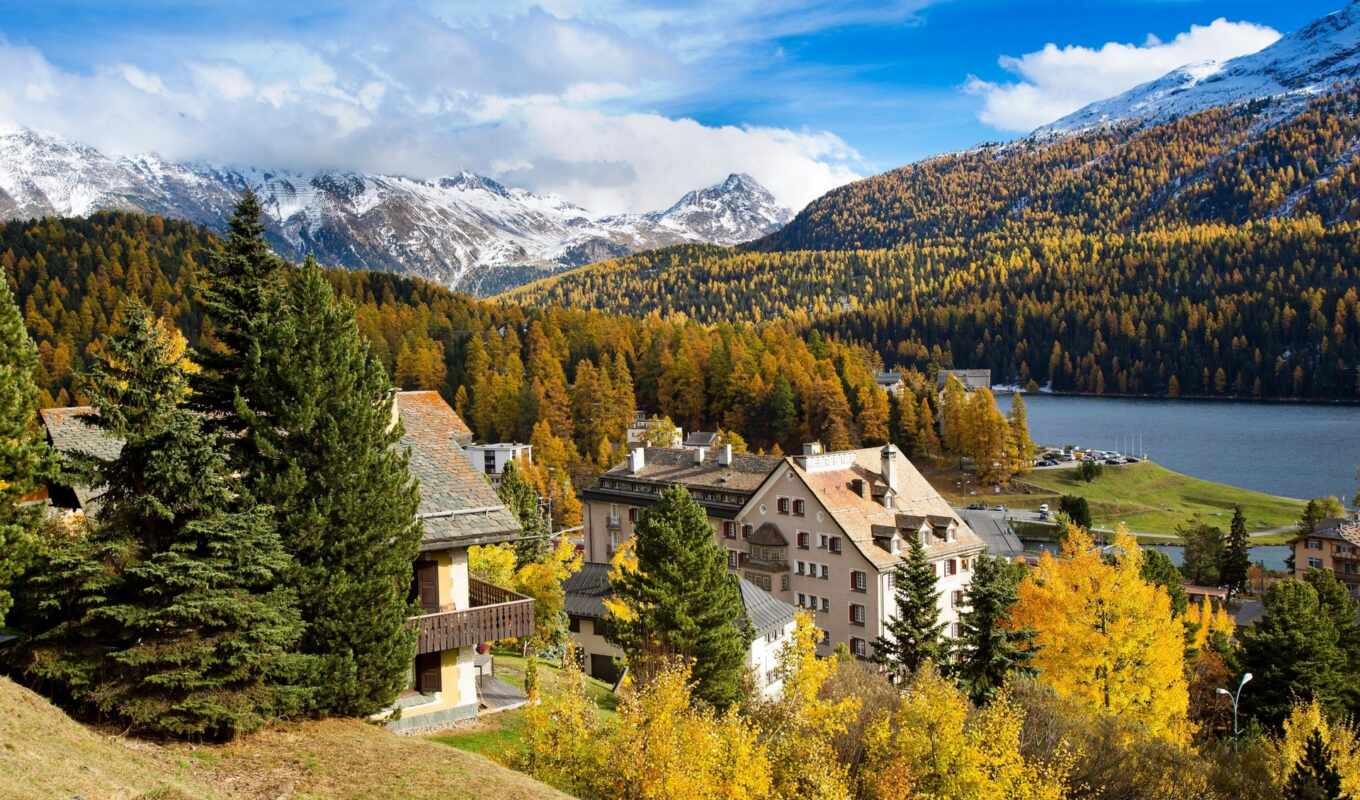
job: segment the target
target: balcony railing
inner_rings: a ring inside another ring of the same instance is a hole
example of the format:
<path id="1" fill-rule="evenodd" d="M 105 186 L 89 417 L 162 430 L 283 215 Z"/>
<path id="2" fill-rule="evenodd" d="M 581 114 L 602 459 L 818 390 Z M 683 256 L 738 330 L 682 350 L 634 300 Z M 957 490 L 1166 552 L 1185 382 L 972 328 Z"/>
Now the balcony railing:
<path id="1" fill-rule="evenodd" d="M 528 636 L 534 632 L 533 599 L 476 579 L 469 579 L 470 609 L 438 611 L 411 618 L 418 628 L 418 654 L 437 652 L 502 639 Z"/>

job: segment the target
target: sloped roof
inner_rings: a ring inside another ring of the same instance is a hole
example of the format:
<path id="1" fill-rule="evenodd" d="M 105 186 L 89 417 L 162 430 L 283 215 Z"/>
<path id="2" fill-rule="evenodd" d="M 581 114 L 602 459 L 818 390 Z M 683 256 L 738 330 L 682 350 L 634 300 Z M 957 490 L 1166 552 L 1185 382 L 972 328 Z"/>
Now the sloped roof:
<path id="1" fill-rule="evenodd" d="M 410 453 L 410 472 L 419 482 L 420 501 L 418 511 L 424 527 L 423 549 L 435 549 L 444 544 L 465 545 L 503 541 L 518 537 L 522 532 L 517 520 L 501 501 L 488 481 L 469 461 L 459 441 L 468 428 L 458 415 L 436 392 L 397 392 L 395 403 L 403 428 L 401 443 Z"/>
<path id="2" fill-rule="evenodd" d="M 863 497 L 851 487 L 856 479 L 868 482 L 876 489 L 886 486 L 881 471 L 883 448 L 876 447 L 850 451 L 854 458 L 843 468 L 808 472 L 799 462 L 797 457 L 788 457 L 786 462 L 812 490 L 829 513 L 865 557 L 876 566 L 885 569 L 893 567 L 901 558 L 883 550 L 874 543 L 875 531 L 881 538 L 884 526 L 898 527 L 899 516 L 909 520 L 923 518 L 933 523 L 953 522 L 957 525 L 955 542 L 932 542 L 926 550 L 933 557 L 983 548 L 984 543 L 955 512 L 949 504 L 894 445 L 898 483 L 889 509 L 878 499 Z"/>
<path id="3" fill-rule="evenodd" d="M 765 522 L 756 528 L 749 538 L 751 544 L 766 546 L 788 546 L 788 540 L 773 522 Z"/>
<path id="4" fill-rule="evenodd" d="M 98 413 L 92 406 L 69 407 L 40 409 L 39 413 L 47 433 L 48 440 L 54 449 L 65 455 L 84 455 L 107 461 L 117 458 L 122 448 L 122 442 L 91 424 L 90 420 Z M 86 508 L 103 493 L 81 483 L 70 487 L 81 507 Z"/>
<path id="5" fill-rule="evenodd" d="M 564 581 L 565 609 L 569 615 L 601 620 L 605 614 L 604 600 L 610 596 L 611 590 L 608 577 L 611 566 L 601 563 L 585 563 L 579 570 Z M 742 577 L 738 582 L 745 614 L 757 634 L 762 635 L 772 630 L 780 629 L 793 620 L 796 609 L 791 605 L 779 599 Z"/>
<path id="6" fill-rule="evenodd" d="M 717 432 L 693 431 L 686 436 L 683 444 L 687 447 L 709 447 L 714 446 L 717 440 L 718 436 Z"/>
<path id="7" fill-rule="evenodd" d="M 664 483 L 753 492 L 780 463 L 781 458 L 748 454 L 733 454 L 731 465 L 720 465 L 717 454 L 710 452 L 706 454 L 702 463 L 695 463 L 696 451 L 692 449 L 646 447 L 643 468 L 636 474 L 632 473 L 627 460 L 608 471 L 605 475 Z"/>

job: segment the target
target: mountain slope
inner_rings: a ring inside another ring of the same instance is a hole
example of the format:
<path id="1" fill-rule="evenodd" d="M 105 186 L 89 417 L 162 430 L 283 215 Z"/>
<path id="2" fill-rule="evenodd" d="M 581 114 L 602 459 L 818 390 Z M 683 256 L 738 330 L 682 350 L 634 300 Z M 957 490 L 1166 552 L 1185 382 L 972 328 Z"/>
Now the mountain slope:
<path id="1" fill-rule="evenodd" d="M 194 222 L 221 231 L 238 194 L 249 186 L 261 194 L 271 244 L 283 255 L 294 260 L 310 254 L 325 263 L 348 267 L 408 273 L 464 289 L 487 292 L 566 267 L 680 242 L 740 243 L 774 231 L 792 216 L 749 176 L 732 175 L 722 183 L 689 193 L 669 209 L 650 213 L 599 217 L 558 197 L 533 193 L 466 172 L 432 180 L 341 172 L 303 173 L 171 162 L 152 156 L 112 158 L 90 147 L 20 128 L 0 132 L 0 220 L 88 214 L 100 210 L 141 211 Z"/>
<path id="2" fill-rule="evenodd" d="M 1345 8 L 1321 18 L 1258 52 L 1221 62 L 1209 61 L 1185 66 L 1114 97 L 1091 104 L 1036 131 L 1038 137 L 1066 134 L 1120 122 L 1160 122 L 1215 107 L 1268 99 L 1274 100 L 1275 114 L 1283 115 L 1296 112 L 1315 96 L 1360 76 L 1360 2 L 1353 2 Z"/>

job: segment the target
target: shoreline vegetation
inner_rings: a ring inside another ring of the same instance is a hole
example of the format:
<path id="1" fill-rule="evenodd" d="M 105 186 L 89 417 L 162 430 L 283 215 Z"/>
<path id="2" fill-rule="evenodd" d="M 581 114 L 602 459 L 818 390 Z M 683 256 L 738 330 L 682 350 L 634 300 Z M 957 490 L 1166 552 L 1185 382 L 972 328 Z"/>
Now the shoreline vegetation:
<path id="1" fill-rule="evenodd" d="M 1164 402 L 1187 401 L 1201 403 L 1328 406 L 1360 406 L 1360 398 L 1260 397 L 1233 395 L 1182 394 L 1174 396 L 1152 393 L 1085 392 L 1081 391 L 1042 389 L 1036 392 L 1025 390 L 1017 391 L 1012 384 L 990 386 L 992 392 L 998 396 L 1022 394 L 1031 397 L 1037 396 L 1070 397 L 1102 399 L 1142 400 Z"/>

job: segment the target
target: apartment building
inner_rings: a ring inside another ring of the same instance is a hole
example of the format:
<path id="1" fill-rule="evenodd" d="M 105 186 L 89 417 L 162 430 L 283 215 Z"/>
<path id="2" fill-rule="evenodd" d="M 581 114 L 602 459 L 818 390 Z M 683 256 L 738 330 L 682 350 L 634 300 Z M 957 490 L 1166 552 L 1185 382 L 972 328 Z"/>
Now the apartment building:
<path id="1" fill-rule="evenodd" d="M 801 455 L 779 458 L 734 455 L 726 449 L 713 456 L 703 450 L 640 448 L 584 492 L 588 561 L 604 562 L 633 531 L 640 515 L 668 485 L 684 485 L 707 512 L 717 540 L 727 552 L 729 570 L 780 600 L 812 612 L 823 633 L 823 653 L 841 642 L 863 658 L 895 612 L 893 570 L 905 557 L 914 538 L 923 544 L 938 576 L 940 615 L 950 635 L 957 635 L 959 615 L 977 558 L 986 547 L 895 446 L 824 453 L 818 445 L 807 445 Z"/>
<path id="2" fill-rule="evenodd" d="M 423 611 L 410 619 L 418 634 L 417 652 L 411 664 L 408 685 L 390 708 L 374 716 L 395 729 L 404 731 L 433 727 L 475 715 L 481 707 L 482 685 L 494 677 L 477 675 L 475 646 L 502 638 L 527 636 L 533 632 L 533 600 L 471 578 L 467 567 L 469 546 L 512 540 L 522 533 L 517 521 L 462 449 L 472 435 L 458 415 L 436 392 L 415 391 L 395 394 L 394 415 L 404 426 L 400 445 L 410 453 L 410 473 L 420 482 L 418 515 L 424 528 L 418 556 L 412 565 L 411 598 Z M 88 423 L 95 410 L 89 407 L 44 409 L 40 413 L 50 444 L 65 454 L 85 453 L 108 459 L 117 456 L 123 444 Z M 99 493 L 87 486 L 54 484 L 48 488 L 50 506 L 57 512 L 95 512 Z"/>
<path id="3" fill-rule="evenodd" d="M 1329 518 L 1318 522 L 1310 534 L 1297 537 L 1292 541 L 1295 577 L 1303 578 L 1311 568 L 1330 570 L 1348 589 L 1353 596 L 1360 598 L 1360 518 Z"/>

